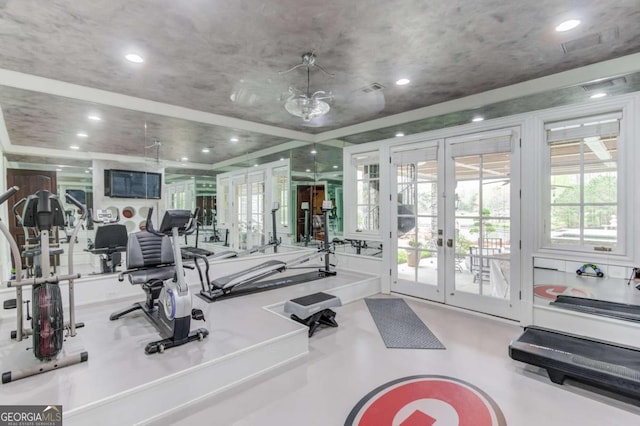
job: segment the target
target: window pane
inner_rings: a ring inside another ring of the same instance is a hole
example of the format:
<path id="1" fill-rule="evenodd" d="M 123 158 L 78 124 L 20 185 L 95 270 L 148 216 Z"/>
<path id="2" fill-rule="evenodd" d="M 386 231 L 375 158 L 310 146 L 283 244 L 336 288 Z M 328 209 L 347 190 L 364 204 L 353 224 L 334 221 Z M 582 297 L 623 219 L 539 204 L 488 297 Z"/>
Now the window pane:
<path id="1" fill-rule="evenodd" d="M 569 142 L 555 144 L 551 145 L 550 149 L 551 155 L 551 164 L 554 165 L 561 163 L 578 163 L 582 160 L 580 156 L 581 142 L 579 141 L 567 141 Z"/>
<path id="2" fill-rule="evenodd" d="M 553 204 L 576 203 L 580 203 L 580 176 L 577 172 L 576 174 L 553 174 L 551 177 L 551 184 L 550 188 L 551 202 Z"/>
<path id="3" fill-rule="evenodd" d="M 364 231 L 368 231 L 377 230 L 379 225 L 378 212 L 378 206 L 372 206 L 364 205 L 366 206 L 357 205 L 357 229 Z"/>
<path id="4" fill-rule="evenodd" d="M 437 250 L 437 217 L 418 217 L 418 233 L 417 235 L 419 247 L 426 249 L 433 250 Z"/>
<path id="5" fill-rule="evenodd" d="M 580 244 L 580 207 L 576 206 L 551 206 L 551 242 L 558 244 Z"/>
<path id="6" fill-rule="evenodd" d="M 584 208 L 584 216 L 585 238 L 587 237 L 587 229 L 596 230 L 596 229 L 605 230 L 614 230 L 618 227 L 617 218 L 617 210 L 615 205 L 602 205 L 594 206 L 586 205 Z M 613 232 L 614 237 L 616 233 Z M 610 239 L 616 239 L 614 238 L 607 238 Z"/>
<path id="7" fill-rule="evenodd" d="M 587 161 L 601 160 L 602 161 L 611 160 L 615 161 L 617 158 L 617 138 L 602 139 L 599 137 L 586 137 L 584 140 L 584 160 Z"/>
<path id="8" fill-rule="evenodd" d="M 437 161 L 433 160 L 418 163 L 418 181 L 436 181 L 438 177 L 437 172 Z"/>
<path id="9" fill-rule="evenodd" d="M 585 182 L 584 195 L 584 203 L 617 203 L 617 171 L 613 170 L 609 172 L 591 173 L 585 173 L 584 182 Z"/>
<path id="10" fill-rule="evenodd" d="M 437 185 L 434 181 L 433 183 L 420 183 L 417 185 L 418 189 L 418 214 L 423 215 L 433 215 L 437 214 L 437 206 L 438 198 L 437 189 Z"/>
<path id="11" fill-rule="evenodd" d="M 364 204 L 368 203 L 368 194 L 365 190 L 365 186 L 366 188 L 368 186 L 368 182 L 362 181 L 358 181 L 356 186 L 357 192 L 357 204 Z"/>

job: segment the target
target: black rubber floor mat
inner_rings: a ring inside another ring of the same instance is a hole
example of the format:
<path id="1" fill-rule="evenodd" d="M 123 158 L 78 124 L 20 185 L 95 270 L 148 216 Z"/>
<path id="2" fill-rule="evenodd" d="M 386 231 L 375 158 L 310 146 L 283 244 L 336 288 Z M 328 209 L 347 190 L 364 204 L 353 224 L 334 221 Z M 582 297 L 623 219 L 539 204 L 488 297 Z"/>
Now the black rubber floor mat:
<path id="1" fill-rule="evenodd" d="M 365 301 L 377 327 L 387 348 L 432 349 L 446 349 L 445 347 L 412 310 L 403 299 L 374 299 L 368 298 Z"/>

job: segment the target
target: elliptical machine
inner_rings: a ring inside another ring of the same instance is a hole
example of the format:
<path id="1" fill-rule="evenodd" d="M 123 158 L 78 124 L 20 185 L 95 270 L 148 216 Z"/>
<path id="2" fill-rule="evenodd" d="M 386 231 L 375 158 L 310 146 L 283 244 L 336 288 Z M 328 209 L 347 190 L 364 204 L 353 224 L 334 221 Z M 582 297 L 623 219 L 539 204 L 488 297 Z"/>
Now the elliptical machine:
<path id="1" fill-rule="evenodd" d="M 142 310 L 159 331 L 163 339 L 146 344 L 145 350 L 146 354 L 161 353 L 166 349 L 197 340 L 202 340 L 210 333 L 203 327 L 190 332 L 190 320 L 204 320 L 204 315 L 201 309 L 192 309 L 192 300 L 188 285 L 185 279 L 180 246 L 180 237 L 194 232 L 197 220 L 189 210 L 169 210 L 165 212 L 159 229 L 155 230 L 152 221 L 153 208 L 150 207 L 146 222 L 146 230 L 131 234 L 127 246 L 127 269 L 119 274 L 118 280 L 123 281 L 126 274 L 132 284 L 141 284 L 146 294 L 146 301 L 136 303 L 129 307 L 111 314 L 110 320 L 116 320 L 133 311 Z"/>
<path id="2" fill-rule="evenodd" d="M 17 329 L 11 332 L 11 338 L 19 342 L 33 335 L 33 354 L 42 362 L 27 369 L 3 372 L 2 377 L 2 384 L 59 368 L 87 361 L 89 353 L 82 351 L 71 355 L 59 356 L 64 342 L 66 329 L 68 337 L 75 337 L 77 328 L 84 327 L 82 323 L 75 324 L 74 295 L 74 280 L 80 278 L 80 274 L 73 274 L 73 246 L 82 222 L 87 216 L 86 207 L 66 193 L 67 201 L 73 204 L 83 212 L 81 218 L 76 225 L 69 244 L 68 275 L 51 275 L 50 264 L 49 233 L 53 227 L 64 227 L 63 211 L 58 196 L 42 189 L 26 199 L 22 217 L 25 226 L 38 228 L 40 235 L 40 257 L 42 276 L 23 280 L 21 257 L 17 244 L 4 223 L 0 220 L 0 230 L 9 242 L 16 269 L 16 278 L 8 282 L 8 286 L 16 288 L 16 299 L 4 301 L 4 309 L 17 309 Z M 27 320 L 31 320 L 32 329 L 23 328 L 23 286 L 32 286 L 32 312 L 29 316 L 29 301 L 24 302 L 27 306 Z M 63 281 L 69 281 L 69 323 L 64 323 L 61 291 L 58 283 Z M 18 191 L 18 187 L 14 186 L 0 196 L 1 205 Z"/>

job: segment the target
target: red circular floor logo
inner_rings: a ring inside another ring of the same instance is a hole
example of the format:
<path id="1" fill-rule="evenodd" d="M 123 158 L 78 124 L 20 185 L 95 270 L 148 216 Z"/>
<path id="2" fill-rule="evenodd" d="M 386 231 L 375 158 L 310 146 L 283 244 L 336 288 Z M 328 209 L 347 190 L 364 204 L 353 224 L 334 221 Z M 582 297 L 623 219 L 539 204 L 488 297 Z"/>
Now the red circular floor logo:
<path id="1" fill-rule="evenodd" d="M 485 392 L 470 384 L 454 378 L 443 376 L 419 375 L 394 380 L 375 389 L 359 401 L 350 413 L 345 422 L 345 426 L 449 426 L 506 426 L 506 421 L 499 407 Z"/>
<path id="2" fill-rule="evenodd" d="M 580 289 L 572 287 L 561 285 L 539 285 L 535 287 L 534 292 L 536 296 L 547 299 L 552 300 L 556 300 L 557 296 L 562 295 L 566 295 L 578 297 L 589 297 L 590 295 L 587 291 Z"/>

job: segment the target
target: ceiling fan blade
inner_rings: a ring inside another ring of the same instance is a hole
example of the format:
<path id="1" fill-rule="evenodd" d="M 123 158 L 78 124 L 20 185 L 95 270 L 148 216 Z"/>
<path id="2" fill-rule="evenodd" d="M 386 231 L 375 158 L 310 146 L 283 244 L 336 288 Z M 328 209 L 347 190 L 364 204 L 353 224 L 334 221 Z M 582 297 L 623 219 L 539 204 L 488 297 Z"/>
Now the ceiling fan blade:
<path id="1" fill-rule="evenodd" d="M 281 79 L 276 77 L 252 76 L 250 75 L 238 80 L 233 86 L 230 96 L 230 100 L 240 106 L 253 107 L 257 107 L 278 104 L 290 96 L 288 84 Z"/>

